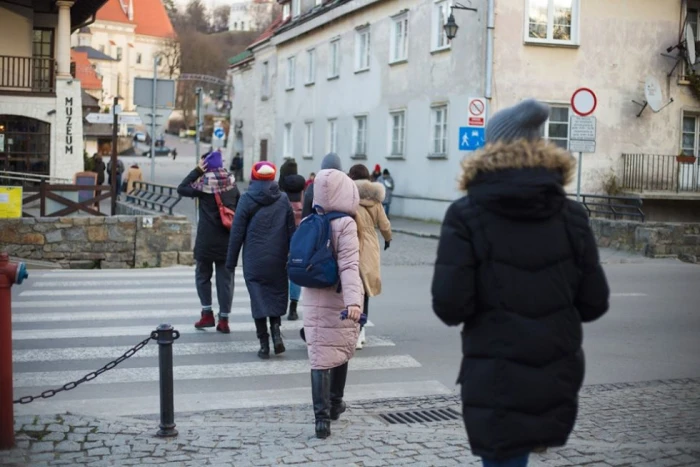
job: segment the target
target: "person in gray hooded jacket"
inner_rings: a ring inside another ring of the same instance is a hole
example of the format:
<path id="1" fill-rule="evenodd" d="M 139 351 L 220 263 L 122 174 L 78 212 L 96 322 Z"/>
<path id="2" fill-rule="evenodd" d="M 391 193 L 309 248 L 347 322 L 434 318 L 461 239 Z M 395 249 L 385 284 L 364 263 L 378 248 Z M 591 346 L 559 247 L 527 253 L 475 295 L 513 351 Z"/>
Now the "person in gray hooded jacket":
<path id="1" fill-rule="evenodd" d="M 312 182 L 307 188 L 304 194 L 304 200 L 302 212 L 302 219 L 313 213 L 313 203 L 314 185 Z M 334 153 L 329 153 L 323 159 L 321 167 L 322 170 L 331 169 L 342 170 L 341 161 L 338 155 Z"/>

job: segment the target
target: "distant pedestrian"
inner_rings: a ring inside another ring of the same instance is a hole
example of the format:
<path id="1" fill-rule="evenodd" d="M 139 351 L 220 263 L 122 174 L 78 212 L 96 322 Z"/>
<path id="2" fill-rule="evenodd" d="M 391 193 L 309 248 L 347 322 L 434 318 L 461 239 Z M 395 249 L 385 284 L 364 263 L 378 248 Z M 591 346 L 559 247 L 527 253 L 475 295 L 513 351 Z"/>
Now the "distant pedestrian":
<path id="1" fill-rule="evenodd" d="M 469 193 L 448 207 L 443 223 L 432 285 L 433 312 L 449 326 L 463 325 L 461 336 L 463 355 L 458 381 L 462 386 L 463 415 L 472 452 L 483 459 L 483 466 L 527 466 L 529 453 L 541 448 L 565 445 L 575 423 L 579 391 L 584 379 L 584 368 L 582 323 L 599 319 L 608 310 L 609 290 L 587 214 L 581 205 L 568 199 L 564 188 L 572 179 L 576 163 L 568 152 L 540 139 L 541 129 L 549 116 L 549 107 L 536 101 L 526 100 L 491 117 L 486 130 L 486 148 L 464 161 L 461 188 Z"/>
<path id="2" fill-rule="evenodd" d="M 297 162 L 293 159 L 289 159 L 284 162 L 279 171 L 279 186 L 281 191 L 287 194 L 291 206 L 294 213 L 295 222 L 295 226 L 298 227 L 302 217 L 305 181 L 302 175 L 298 175 L 298 169 Z M 298 314 L 297 309 L 301 294 L 301 287 L 289 280 L 289 309 L 288 320 L 293 321 L 298 320 Z"/>
<path id="3" fill-rule="evenodd" d="M 172 153 L 173 160 L 176 160 L 177 155 L 178 155 L 176 147 L 175 149 L 174 147 L 171 153 Z"/>
<path id="4" fill-rule="evenodd" d="M 116 173 L 116 192 L 118 199 L 121 193 L 122 177 L 124 170 L 125 172 L 125 167 L 123 161 L 119 158 L 117 158 Z M 111 160 L 106 164 L 106 168 L 108 176 L 108 182 L 111 187 L 112 181 Z"/>
<path id="5" fill-rule="evenodd" d="M 134 183 L 137 182 L 143 181 L 143 173 L 141 169 L 138 164 L 134 161 L 127 172 L 126 178 L 124 181 L 125 185 L 125 190 L 127 197 L 127 202 L 129 199 L 129 195 L 134 188 Z"/>
<path id="6" fill-rule="evenodd" d="M 226 334 L 230 333 L 229 318 L 234 292 L 234 276 L 225 267 L 226 256 L 228 248 L 229 231 L 221 219 L 219 203 L 235 212 L 240 196 L 239 191 L 232 176 L 223 167 L 222 154 L 214 150 L 201 158 L 198 166 L 184 178 L 177 190 L 179 195 L 199 199 L 199 216 L 194 253 L 196 264 L 195 275 L 196 287 L 202 308 L 200 320 L 193 325 L 199 330 L 215 326 L 212 298 L 212 287 L 211 280 L 215 269 L 218 304 L 219 308 L 219 319 L 215 330 Z"/>
<path id="7" fill-rule="evenodd" d="M 312 184 L 315 178 L 315 173 L 313 172 L 311 172 L 308 179 L 306 180 L 305 185 L 305 189 L 309 187 L 308 186 Z"/>
<path id="8" fill-rule="evenodd" d="M 303 219 L 312 213 L 314 200 L 314 183 L 308 185 L 304 194 L 304 198 L 302 214 Z M 331 169 L 342 170 L 341 161 L 338 155 L 334 153 L 329 153 L 322 159 L 321 169 Z"/>
<path id="9" fill-rule="evenodd" d="M 387 218 L 389 218 L 390 212 L 390 208 L 394 187 L 394 181 L 388 169 L 384 169 L 381 176 L 376 180 L 379 183 L 383 184 L 386 192 L 384 200 L 382 202 Z"/>
<path id="10" fill-rule="evenodd" d="M 370 181 L 374 182 L 382 175 L 381 168 L 379 164 L 376 164 L 374 170 L 371 175 L 369 179 Z"/>
<path id="11" fill-rule="evenodd" d="M 315 430 L 317 438 L 327 438 L 331 433 L 330 420 L 337 420 L 347 407 L 343 400 L 349 360 L 353 357 L 358 335 L 358 325 L 361 315 L 361 305 L 363 301 L 363 287 L 359 272 L 361 231 L 357 228 L 360 221 L 358 214 L 359 196 L 357 186 L 340 170 L 328 169 L 319 171 L 317 178 L 314 203 L 322 207 L 325 212 L 340 212 L 350 215 L 330 221 L 332 246 L 337 262 L 340 279 L 340 293 L 337 287 L 323 288 L 304 288 L 304 330 L 311 370 L 313 408 L 315 416 Z M 348 319 L 341 320 L 340 315 L 343 309 L 348 309 Z"/>
<path id="12" fill-rule="evenodd" d="M 243 160 L 241 156 L 240 152 L 237 152 L 232 160 L 231 165 L 231 169 L 235 176 L 237 181 L 244 181 L 243 174 Z"/>
<path id="13" fill-rule="evenodd" d="M 391 225 L 381 204 L 385 196 L 385 187 L 380 183 L 370 181 L 370 175 L 367 167 L 360 163 L 350 168 L 349 175 L 355 182 L 358 188 L 360 199 L 360 206 L 357 213 L 358 225 L 361 230 L 360 259 L 360 270 L 365 292 L 363 311 L 368 317 L 369 298 L 380 295 L 382 288 L 381 275 L 380 246 L 375 228 L 378 227 L 385 241 L 384 251 L 389 248 L 392 237 Z M 366 342 L 364 326 L 362 328 L 355 348 L 362 349 Z"/>
<path id="14" fill-rule="evenodd" d="M 263 161 L 254 165 L 251 176 L 251 183 L 246 193 L 241 197 L 231 231 L 226 266 L 232 273 L 237 266 L 240 252 L 243 247 L 243 263 L 244 275 L 251 301 L 251 309 L 261 347 L 257 355 L 263 359 L 268 359 L 270 352 L 269 338 L 271 333 L 275 354 L 283 353 L 285 349 L 280 330 L 281 318 L 287 312 L 288 289 L 289 285 L 286 267 L 289 251 L 289 243 L 295 230 L 294 213 L 286 195 L 280 192 L 276 177 L 276 167 L 270 162 Z M 270 326 L 269 333 L 267 323 L 269 319 Z"/>

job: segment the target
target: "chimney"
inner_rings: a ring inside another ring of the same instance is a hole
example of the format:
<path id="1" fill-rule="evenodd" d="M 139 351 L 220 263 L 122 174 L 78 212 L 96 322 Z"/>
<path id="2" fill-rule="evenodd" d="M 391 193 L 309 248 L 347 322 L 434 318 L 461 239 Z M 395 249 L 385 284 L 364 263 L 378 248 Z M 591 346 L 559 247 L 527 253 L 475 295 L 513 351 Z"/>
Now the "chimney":
<path id="1" fill-rule="evenodd" d="M 128 9 L 128 17 L 130 21 L 133 21 L 134 17 L 134 9 L 133 0 L 129 0 Z"/>

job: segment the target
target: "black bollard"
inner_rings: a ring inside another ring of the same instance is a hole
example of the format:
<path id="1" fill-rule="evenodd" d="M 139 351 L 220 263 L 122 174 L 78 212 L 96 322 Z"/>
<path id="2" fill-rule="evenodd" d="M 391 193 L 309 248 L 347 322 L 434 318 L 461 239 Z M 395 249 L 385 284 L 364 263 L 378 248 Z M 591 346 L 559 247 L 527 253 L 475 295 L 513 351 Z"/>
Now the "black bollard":
<path id="1" fill-rule="evenodd" d="M 156 339 L 159 346 L 159 363 L 160 385 L 160 428 L 156 435 L 159 437 L 174 437 L 178 435 L 174 421 L 174 399 L 173 376 L 173 358 L 172 343 L 181 336 L 170 324 L 162 324 L 152 333 L 152 337 Z"/>

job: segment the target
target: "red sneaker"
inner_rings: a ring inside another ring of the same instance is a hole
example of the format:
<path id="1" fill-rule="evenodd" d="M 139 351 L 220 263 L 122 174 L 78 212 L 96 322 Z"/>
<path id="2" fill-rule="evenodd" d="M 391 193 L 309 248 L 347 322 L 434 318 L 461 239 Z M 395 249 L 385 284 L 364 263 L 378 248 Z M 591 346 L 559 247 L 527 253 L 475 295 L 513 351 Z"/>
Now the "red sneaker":
<path id="1" fill-rule="evenodd" d="M 215 319 L 213 313 L 208 313 L 202 312 L 201 319 L 193 325 L 197 329 L 201 329 L 213 327 L 215 326 Z"/>
<path id="2" fill-rule="evenodd" d="M 229 323 L 227 319 L 220 319 L 216 327 L 217 331 L 225 334 L 229 334 L 230 332 Z"/>

